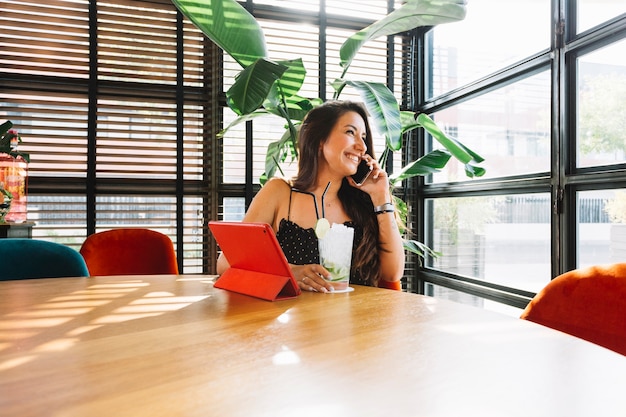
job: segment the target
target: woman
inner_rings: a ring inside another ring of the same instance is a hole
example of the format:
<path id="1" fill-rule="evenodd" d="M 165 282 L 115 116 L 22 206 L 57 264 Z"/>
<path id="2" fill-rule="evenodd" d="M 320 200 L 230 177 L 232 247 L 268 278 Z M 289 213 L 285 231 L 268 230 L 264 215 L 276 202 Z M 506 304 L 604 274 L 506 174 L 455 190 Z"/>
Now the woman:
<path id="1" fill-rule="evenodd" d="M 389 287 L 401 279 L 404 269 L 405 259 L 402 241 L 395 218 L 387 174 L 379 166 L 374 156 L 372 137 L 365 109 L 360 104 L 344 101 L 331 101 L 311 110 L 302 123 L 298 140 L 299 158 L 297 175 L 290 183 L 277 177 L 268 181 L 255 197 L 244 218 L 243 222 L 263 222 L 271 225 L 292 268 L 293 273 L 301 289 L 307 291 L 328 292 L 333 290 L 332 284 L 323 278 L 330 276 L 329 272 L 319 264 L 318 243 L 315 231 L 316 223 L 323 213 L 329 223 L 345 224 L 355 228 L 350 283 L 364 285 Z M 356 172 L 358 164 L 363 158 L 372 170 L 369 176 L 361 185 L 357 185 L 350 176 Z M 228 261 L 221 255 L 217 265 L 217 272 L 221 275 L 228 267 Z"/>

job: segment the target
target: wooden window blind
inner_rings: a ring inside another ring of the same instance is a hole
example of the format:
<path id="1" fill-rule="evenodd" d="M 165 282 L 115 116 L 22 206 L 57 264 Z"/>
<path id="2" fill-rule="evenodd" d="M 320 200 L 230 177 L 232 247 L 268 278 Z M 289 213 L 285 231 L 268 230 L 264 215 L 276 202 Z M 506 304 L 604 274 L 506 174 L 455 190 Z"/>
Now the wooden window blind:
<path id="1" fill-rule="evenodd" d="M 165 232 L 174 242 L 185 273 L 207 272 L 207 233 L 204 223 L 211 217 L 209 191 L 213 156 L 211 137 L 215 120 L 211 97 L 215 97 L 215 78 L 209 69 L 214 48 L 191 23 L 182 19 L 171 2 L 166 0 L 139 1 L 127 0 L 52 0 L 44 3 L 31 0 L 0 0 L 0 119 L 12 121 L 23 137 L 22 149 L 32 155 L 29 170 L 29 221 L 35 221 L 34 237 L 61 241 L 77 248 L 89 233 L 117 227 L 145 227 Z"/>

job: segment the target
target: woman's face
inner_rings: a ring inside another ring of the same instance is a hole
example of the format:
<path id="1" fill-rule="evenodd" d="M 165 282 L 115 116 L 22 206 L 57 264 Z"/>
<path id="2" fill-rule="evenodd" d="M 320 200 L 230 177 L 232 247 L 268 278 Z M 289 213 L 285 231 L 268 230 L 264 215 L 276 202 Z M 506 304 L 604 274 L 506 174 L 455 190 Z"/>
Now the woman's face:
<path id="1" fill-rule="evenodd" d="M 337 121 L 326 141 L 321 146 L 323 158 L 327 163 L 329 169 L 344 177 L 354 174 L 361 159 L 367 150 L 365 142 L 366 134 L 366 129 L 364 121 L 358 113 L 354 112 L 345 112 Z"/>

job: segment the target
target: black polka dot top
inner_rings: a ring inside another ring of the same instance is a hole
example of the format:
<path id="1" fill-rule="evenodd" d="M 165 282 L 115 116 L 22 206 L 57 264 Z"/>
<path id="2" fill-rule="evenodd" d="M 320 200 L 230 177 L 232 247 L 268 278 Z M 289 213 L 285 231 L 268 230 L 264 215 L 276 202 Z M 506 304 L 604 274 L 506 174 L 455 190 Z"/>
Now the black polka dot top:
<path id="1" fill-rule="evenodd" d="M 288 218 L 280 220 L 279 229 L 276 234 L 277 239 L 289 263 L 296 265 L 319 264 L 319 258 L 318 239 L 313 228 L 306 229 L 295 223 L 289 219 L 290 211 L 290 205 L 289 207 Z M 362 238 L 362 229 L 351 222 L 346 222 L 344 225 L 355 228 L 355 232 L 353 248 L 353 257 L 354 251 Z M 361 283 L 360 274 L 352 268 L 350 282 L 356 284 Z M 292 189 L 292 192 L 298 190 Z"/>

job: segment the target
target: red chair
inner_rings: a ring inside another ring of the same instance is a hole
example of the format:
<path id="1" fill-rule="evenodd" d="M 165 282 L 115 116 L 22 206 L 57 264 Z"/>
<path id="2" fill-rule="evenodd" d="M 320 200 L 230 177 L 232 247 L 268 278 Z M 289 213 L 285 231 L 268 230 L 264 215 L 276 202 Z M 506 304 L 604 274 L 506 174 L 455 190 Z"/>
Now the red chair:
<path id="1" fill-rule="evenodd" d="M 556 277 L 532 299 L 520 317 L 592 342 L 622 354 L 626 356 L 626 263 L 621 263 L 573 270 Z"/>
<path id="2" fill-rule="evenodd" d="M 121 275 L 166 274 L 178 274 L 178 268 L 176 256 L 171 239 L 163 233 L 143 228 L 124 228 L 110 230 L 93 234 L 87 237 L 79 251 L 83 257 L 92 276 Z"/>
<path id="3" fill-rule="evenodd" d="M 402 291 L 402 284 L 401 280 L 391 282 L 386 280 L 380 279 L 378 283 L 378 287 L 381 288 L 389 289 L 393 290 Z"/>

